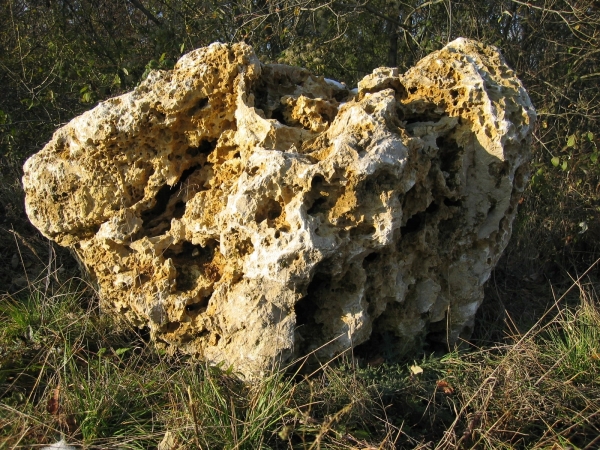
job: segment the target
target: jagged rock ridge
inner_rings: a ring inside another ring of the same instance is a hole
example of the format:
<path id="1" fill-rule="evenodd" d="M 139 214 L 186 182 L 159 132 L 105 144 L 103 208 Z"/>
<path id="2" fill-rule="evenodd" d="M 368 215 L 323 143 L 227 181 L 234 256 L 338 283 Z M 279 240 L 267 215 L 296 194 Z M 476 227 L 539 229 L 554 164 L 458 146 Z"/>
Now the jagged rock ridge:
<path id="1" fill-rule="evenodd" d="M 255 377 L 274 365 L 315 350 L 316 357 L 327 358 L 363 343 L 397 353 L 410 350 L 423 339 L 451 342 L 468 333 L 483 295 L 483 286 L 509 239 L 517 204 L 526 182 L 530 139 L 536 115 L 526 92 L 495 48 L 459 38 L 400 76 L 395 69 L 379 68 L 359 83 L 357 92 L 296 67 L 261 64 L 247 44 L 214 44 L 183 56 L 172 71 L 154 71 L 133 92 L 105 101 L 58 130 L 45 148 L 26 162 L 24 180 L 28 217 L 47 237 L 74 249 L 98 284 L 102 308 L 138 326 L 148 326 L 155 341 L 216 363 L 232 364 L 240 373 Z"/>

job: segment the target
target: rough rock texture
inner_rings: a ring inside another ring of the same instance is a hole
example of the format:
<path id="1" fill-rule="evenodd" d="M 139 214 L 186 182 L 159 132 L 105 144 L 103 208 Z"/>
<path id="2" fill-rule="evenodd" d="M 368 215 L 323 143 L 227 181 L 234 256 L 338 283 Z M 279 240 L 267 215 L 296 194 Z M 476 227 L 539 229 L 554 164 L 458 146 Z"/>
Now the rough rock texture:
<path id="1" fill-rule="evenodd" d="M 98 283 L 102 307 L 140 326 L 148 326 L 155 340 L 212 362 L 223 362 L 248 375 L 258 375 L 269 367 L 316 349 L 315 356 L 325 359 L 361 343 L 390 354 L 405 352 L 425 339 L 452 342 L 469 331 L 483 295 L 483 286 L 509 239 L 518 200 L 526 182 L 528 151 L 535 112 L 523 87 L 496 49 L 460 38 L 421 61 L 404 75 L 391 68 L 379 68 L 360 82 L 357 91 L 347 91 L 342 85 L 294 67 L 261 64 L 249 46 L 214 44 L 183 56 L 172 71 L 155 71 L 135 91 L 104 102 L 57 131 L 45 148 L 26 162 L 24 180 L 28 217 L 47 237 L 74 249 Z"/>

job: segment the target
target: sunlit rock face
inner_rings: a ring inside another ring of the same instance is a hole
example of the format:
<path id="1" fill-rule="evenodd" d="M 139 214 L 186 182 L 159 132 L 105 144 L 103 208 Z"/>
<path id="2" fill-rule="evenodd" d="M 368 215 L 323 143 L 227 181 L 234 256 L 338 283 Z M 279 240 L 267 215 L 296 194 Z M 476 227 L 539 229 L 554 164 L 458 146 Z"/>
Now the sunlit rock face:
<path id="1" fill-rule="evenodd" d="M 214 44 L 183 56 L 172 71 L 154 71 L 133 92 L 105 101 L 57 131 L 45 148 L 25 162 L 26 213 L 47 238 L 74 249 L 98 284 L 102 308 L 138 326 L 147 326 L 156 342 L 215 363 L 221 362 L 247 376 L 259 376 L 272 367 L 310 352 L 324 360 L 360 344 L 374 352 L 382 345 L 387 353 L 411 351 L 426 339 L 450 343 L 469 333 L 483 294 L 483 286 L 509 239 L 517 204 L 526 182 L 530 137 L 536 114 L 525 90 L 496 49 L 463 38 L 426 57 L 404 75 L 391 68 L 378 68 L 359 83 L 357 92 L 296 67 L 261 64 L 248 44 Z"/>

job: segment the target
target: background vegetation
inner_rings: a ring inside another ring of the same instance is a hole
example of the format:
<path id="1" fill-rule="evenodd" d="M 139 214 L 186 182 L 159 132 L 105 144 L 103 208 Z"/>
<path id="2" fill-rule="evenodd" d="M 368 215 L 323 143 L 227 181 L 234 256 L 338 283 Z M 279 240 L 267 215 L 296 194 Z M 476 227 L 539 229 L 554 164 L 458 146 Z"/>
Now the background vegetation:
<path id="1" fill-rule="evenodd" d="M 0 448 L 29 448 L 61 439 L 90 448 L 155 448 L 162 440 L 166 448 L 600 448 L 600 310 L 598 297 L 600 225 L 600 90 L 600 2 L 593 0 L 361 0 L 0 0 L 0 292 Z M 300 65 L 351 86 L 378 65 L 407 67 L 460 35 L 498 46 L 525 85 L 538 111 L 531 184 L 522 200 L 512 240 L 490 282 L 472 342 L 443 355 L 418 355 L 415 360 L 393 366 L 381 361 L 361 361 L 347 354 L 309 378 L 276 375 L 256 385 L 242 384 L 230 373 L 159 354 L 132 330 L 118 330 L 109 318 L 98 315 L 93 289 L 78 281 L 79 271 L 68 253 L 43 239 L 25 218 L 20 180 L 23 161 L 47 142 L 55 129 L 102 100 L 130 90 L 153 69 L 169 69 L 184 52 L 214 42 L 247 41 L 263 61 Z"/>

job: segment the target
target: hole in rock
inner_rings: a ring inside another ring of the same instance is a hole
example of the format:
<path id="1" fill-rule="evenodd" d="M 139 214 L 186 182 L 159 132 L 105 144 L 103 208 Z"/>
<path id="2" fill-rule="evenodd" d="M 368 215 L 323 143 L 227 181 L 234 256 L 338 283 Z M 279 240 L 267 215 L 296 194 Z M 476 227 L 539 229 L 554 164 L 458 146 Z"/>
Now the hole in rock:
<path id="1" fill-rule="evenodd" d="M 171 258 L 175 262 L 179 263 L 190 262 L 199 263 L 211 261 L 214 257 L 215 245 L 213 240 L 207 246 L 203 247 L 199 245 L 195 245 L 188 241 L 181 242 L 183 243 L 172 246 L 163 253 L 165 259 Z"/>
<path id="2" fill-rule="evenodd" d="M 172 203 L 172 196 L 178 195 L 181 187 L 185 182 L 201 165 L 195 165 L 183 171 L 179 181 L 172 187 L 167 184 L 161 187 L 155 197 L 155 203 L 153 207 L 141 213 L 141 219 L 143 220 L 145 231 L 145 235 L 149 237 L 157 236 L 169 230 L 171 225 L 171 218 L 181 218 L 185 210 L 185 204 L 181 202 Z M 170 206 L 171 211 L 167 211 Z M 164 213 L 170 212 L 169 215 Z"/>
<path id="3" fill-rule="evenodd" d="M 313 277 L 307 288 L 307 294 L 294 305 L 294 309 L 296 317 L 296 329 L 301 338 L 299 344 L 298 355 L 304 356 L 306 352 L 322 344 L 322 325 L 316 322 L 315 316 L 319 308 L 320 294 L 330 290 L 330 276 L 323 273 L 316 273 Z"/>
<path id="4" fill-rule="evenodd" d="M 321 212 L 323 212 L 327 211 L 327 198 L 325 197 L 320 197 L 315 200 L 307 211 L 308 214 L 313 216 Z"/>
<path id="5" fill-rule="evenodd" d="M 168 201 L 171 195 L 172 188 L 168 185 L 163 185 L 159 190 L 155 197 L 155 203 L 153 207 L 146 211 L 142 212 L 141 217 L 144 223 L 145 224 L 150 222 L 154 219 L 160 216 L 165 211 L 168 204 Z"/>
<path id="6" fill-rule="evenodd" d="M 447 321 L 448 320 L 444 319 L 437 322 L 433 322 L 429 323 L 428 327 L 428 331 L 426 335 L 425 334 L 424 345 L 426 350 L 436 352 L 442 353 L 446 353 L 448 350 L 447 337 L 448 339 L 447 325 Z"/>
<path id="7" fill-rule="evenodd" d="M 208 305 L 211 295 L 209 295 L 209 296 L 201 298 L 199 302 L 189 304 L 185 306 L 185 310 L 187 314 L 193 317 L 205 311 L 205 310 Z"/>
<path id="8" fill-rule="evenodd" d="M 376 358 L 383 357 L 385 361 L 391 363 L 398 362 L 406 352 L 406 350 L 401 339 L 392 332 L 384 329 L 381 325 L 379 319 L 376 319 L 373 324 L 373 331 L 370 338 L 365 342 L 354 347 L 353 353 L 355 357 L 365 360 L 367 362 Z"/>
<path id="9" fill-rule="evenodd" d="M 174 321 L 176 322 L 170 322 L 163 326 L 163 330 L 167 333 L 172 333 L 176 331 L 180 326 L 180 322 Z"/>
<path id="10" fill-rule="evenodd" d="M 441 106 L 442 108 L 444 104 L 438 105 L 420 100 L 412 103 L 417 107 L 419 112 L 413 113 L 406 117 L 406 125 L 409 125 L 417 123 L 430 122 L 437 122 L 444 116 L 437 112 Z M 412 106 L 410 103 L 408 106 Z"/>
<path id="11" fill-rule="evenodd" d="M 190 115 L 193 116 L 197 114 L 209 104 L 209 99 L 207 98 L 202 98 L 192 107 L 190 109 Z"/>
<path id="12" fill-rule="evenodd" d="M 365 105 L 364 104 L 363 110 L 368 114 L 373 114 L 375 110 L 375 106 L 369 103 Z"/>
<path id="13" fill-rule="evenodd" d="M 461 150 L 453 139 L 449 139 L 445 136 L 436 138 L 436 144 L 440 150 L 439 154 L 440 156 L 440 170 L 449 173 L 453 173 L 457 171 L 459 166 L 458 161 L 461 154 Z"/>
<path id="14" fill-rule="evenodd" d="M 315 288 L 314 287 L 315 278 L 309 286 L 309 293 L 295 304 L 296 323 L 296 327 L 300 327 L 308 325 L 315 325 L 314 316 L 318 308 L 317 304 L 314 301 L 311 297 L 310 292 L 311 288 Z M 305 334 L 304 332 L 301 334 Z"/>
<path id="15" fill-rule="evenodd" d="M 376 261 L 379 257 L 380 256 L 379 253 L 373 252 L 365 257 L 364 260 L 365 263 L 372 263 Z"/>
<path id="16" fill-rule="evenodd" d="M 315 175 L 311 181 L 311 188 L 317 188 L 318 186 L 323 184 L 325 180 L 323 176 L 319 175 Z"/>
<path id="17" fill-rule="evenodd" d="M 371 224 L 362 223 L 355 227 L 350 230 L 350 237 L 354 237 L 370 235 L 374 234 L 376 231 L 375 227 Z"/>
<path id="18" fill-rule="evenodd" d="M 488 173 L 497 180 L 496 184 L 496 188 L 499 188 L 502 182 L 507 176 L 509 171 L 509 166 L 507 161 L 500 163 L 494 163 L 489 165 L 488 169 Z"/>
<path id="19" fill-rule="evenodd" d="M 208 155 L 215 149 L 217 144 L 217 140 L 211 139 L 213 140 L 203 140 L 198 147 L 189 147 L 186 151 L 187 154 L 193 157 L 195 157 L 201 154 Z"/>
<path id="20" fill-rule="evenodd" d="M 370 296 L 366 296 L 365 298 L 365 302 L 366 300 L 368 306 L 367 309 L 367 314 L 372 317 L 374 314 L 377 307 L 377 306 L 376 302 L 372 302 Z"/>
<path id="21" fill-rule="evenodd" d="M 461 200 L 453 200 L 449 198 L 445 198 L 444 200 L 444 204 L 447 206 L 452 207 L 460 207 L 462 204 Z"/>
<path id="22" fill-rule="evenodd" d="M 277 109 L 278 110 L 274 110 L 271 115 L 271 119 L 274 119 L 281 123 L 285 125 L 287 125 L 287 123 L 281 110 Z"/>
<path id="23" fill-rule="evenodd" d="M 422 223 L 424 223 L 424 213 L 417 213 L 408 219 L 405 226 L 401 227 L 401 235 L 403 236 L 407 234 L 419 231 L 421 228 Z"/>
<path id="24" fill-rule="evenodd" d="M 277 219 L 281 215 L 283 211 L 280 203 L 272 198 L 268 198 L 265 202 L 260 203 L 255 214 L 255 219 L 256 223 L 261 223 L 265 220 L 273 221 Z"/>
<path id="25" fill-rule="evenodd" d="M 253 252 L 254 248 L 252 242 L 250 238 L 248 238 L 241 241 L 236 244 L 236 248 L 238 252 L 238 254 L 242 257 Z"/>
<path id="26" fill-rule="evenodd" d="M 181 175 L 177 183 L 173 186 L 172 191 L 179 190 L 181 187 L 188 179 L 197 170 L 201 168 L 201 164 L 196 164 L 184 170 Z"/>
<path id="27" fill-rule="evenodd" d="M 175 203 L 175 209 L 173 215 L 174 218 L 180 219 L 184 215 L 185 211 L 185 203 L 182 201 Z"/>
<path id="28" fill-rule="evenodd" d="M 425 213 L 430 214 L 434 214 L 439 211 L 439 206 L 437 203 L 433 202 L 426 208 Z"/>
<path id="29" fill-rule="evenodd" d="M 187 292 L 193 290 L 197 285 L 199 277 L 203 276 L 207 279 L 213 282 L 218 281 L 221 275 L 219 269 L 212 263 L 218 242 L 211 239 L 204 248 L 186 241 L 171 247 L 163 253 L 165 259 L 171 259 L 176 269 L 176 282 L 177 290 L 181 292 Z"/>
<path id="30" fill-rule="evenodd" d="M 397 107 L 396 110 L 396 116 L 397 116 L 399 120 L 403 121 L 404 120 L 406 115 L 404 109 L 399 107 Z"/>
<path id="31" fill-rule="evenodd" d="M 150 275 L 145 273 L 140 273 L 137 278 L 140 285 L 142 285 L 150 281 L 151 280 L 151 276 Z"/>
<path id="32" fill-rule="evenodd" d="M 497 203 L 495 200 L 491 200 L 491 204 L 488 210 L 487 215 L 488 217 L 493 214 L 496 209 Z"/>
<path id="33" fill-rule="evenodd" d="M 343 192 L 344 188 L 338 184 L 330 184 L 326 182 L 323 176 L 319 175 L 315 175 L 311 181 L 311 191 L 305 196 L 304 204 L 308 214 L 314 216 L 320 213 L 325 213 L 333 208 L 340 196 Z M 336 176 L 335 179 L 338 182 L 344 178 L 342 176 Z"/>
<path id="34" fill-rule="evenodd" d="M 151 339 L 150 327 L 146 326 L 141 326 L 143 327 L 138 328 L 138 332 L 136 333 L 143 342 L 149 343 Z"/>
<path id="35" fill-rule="evenodd" d="M 193 271 L 189 269 L 193 269 L 187 265 L 183 266 L 176 265 L 176 283 L 177 291 L 182 292 L 188 292 L 192 290 L 196 287 L 197 283 L 197 274 Z"/>
<path id="36" fill-rule="evenodd" d="M 469 340 L 472 336 L 473 332 L 473 328 L 471 326 L 467 325 L 464 325 L 459 335 L 460 340 Z"/>

